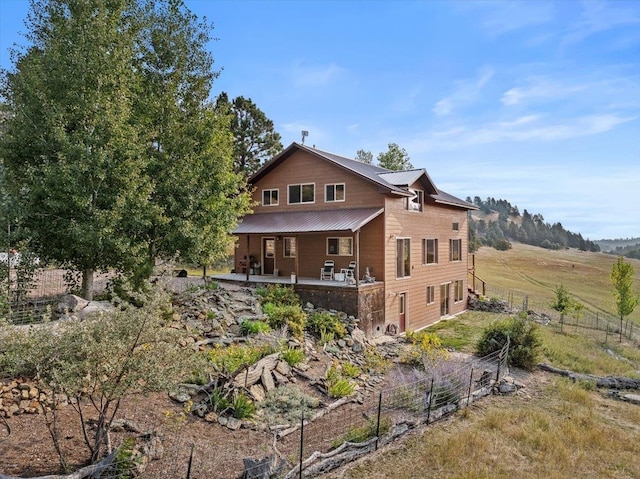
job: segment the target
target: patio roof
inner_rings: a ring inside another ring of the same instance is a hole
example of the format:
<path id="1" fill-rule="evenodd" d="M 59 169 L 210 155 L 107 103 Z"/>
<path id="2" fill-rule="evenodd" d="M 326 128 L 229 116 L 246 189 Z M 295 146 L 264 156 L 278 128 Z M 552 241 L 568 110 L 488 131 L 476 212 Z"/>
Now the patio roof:
<path id="1" fill-rule="evenodd" d="M 363 208 L 361 209 L 341 209 L 314 211 L 269 213 L 247 215 L 232 233 L 237 234 L 270 234 L 303 233 L 338 231 L 349 231 L 354 232 L 375 218 L 383 212 L 383 208 Z"/>

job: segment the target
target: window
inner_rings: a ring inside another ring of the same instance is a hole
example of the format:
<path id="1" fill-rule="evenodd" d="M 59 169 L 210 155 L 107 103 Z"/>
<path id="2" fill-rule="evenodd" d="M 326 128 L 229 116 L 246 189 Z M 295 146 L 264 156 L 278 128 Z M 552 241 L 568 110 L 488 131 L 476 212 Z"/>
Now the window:
<path id="1" fill-rule="evenodd" d="M 353 256 L 353 238 L 349 237 L 339 237 L 337 238 L 327 238 L 327 255 L 348 256 Z"/>
<path id="2" fill-rule="evenodd" d="M 461 252 L 461 248 L 462 240 L 460 239 L 451 239 L 450 242 L 450 261 L 461 261 L 462 259 Z"/>
<path id="3" fill-rule="evenodd" d="M 297 251 L 297 245 L 296 238 L 294 237 L 285 237 L 284 240 L 284 247 L 283 256 L 286 257 L 292 257 L 292 258 L 296 257 Z"/>
<path id="4" fill-rule="evenodd" d="M 405 199 L 405 209 L 411 211 L 417 211 L 421 212 L 423 209 L 423 198 L 424 193 L 420 190 L 409 189 L 409 192 L 414 195 Z"/>
<path id="5" fill-rule="evenodd" d="M 279 189 L 269 189 L 267 190 L 263 190 L 262 195 L 262 206 L 274 206 L 279 204 Z"/>
<path id="6" fill-rule="evenodd" d="M 397 240 L 397 278 L 402 278 L 410 276 L 410 269 L 411 265 L 410 256 L 410 238 L 402 238 Z"/>
<path id="7" fill-rule="evenodd" d="M 340 202 L 345 201 L 345 184 L 326 184 L 325 187 L 325 202 Z"/>
<path id="8" fill-rule="evenodd" d="M 458 222 L 454 222 L 453 224 L 452 222 L 452 230 L 457 231 L 459 230 L 459 224 Z"/>
<path id="9" fill-rule="evenodd" d="M 434 264 L 438 262 L 438 239 L 423 239 L 423 255 L 422 264 Z"/>
<path id="10" fill-rule="evenodd" d="M 305 203 L 311 203 L 315 202 L 315 185 L 312 183 L 308 184 L 288 185 L 288 204 Z"/>
<path id="11" fill-rule="evenodd" d="M 461 280 L 456 280 L 454 284 L 454 301 L 457 302 L 463 301 L 463 281 Z"/>
<path id="12" fill-rule="evenodd" d="M 435 303 L 435 286 L 427 286 L 426 291 L 426 300 L 427 304 L 431 304 Z"/>

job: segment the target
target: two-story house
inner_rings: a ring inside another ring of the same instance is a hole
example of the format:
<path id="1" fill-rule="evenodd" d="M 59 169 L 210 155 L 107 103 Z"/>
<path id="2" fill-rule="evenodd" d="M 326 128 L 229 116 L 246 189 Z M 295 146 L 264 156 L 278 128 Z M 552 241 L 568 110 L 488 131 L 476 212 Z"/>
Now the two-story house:
<path id="1" fill-rule="evenodd" d="M 445 317 L 465 310 L 467 305 L 467 269 L 468 211 L 476 208 L 467 202 L 438 190 L 424 169 L 393 171 L 302 145 L 293 143 L 254 174 L 249 180 L 256 206 L 253 214 L 245 216 L 234 232 L 237 237 L 235 260 L 236 272 L 256 277 L 277 275 L 290 278 L 302 299 L 318 306 L 343 310 L 359 318 L 361 328 L 371 337 L 386 333 L 420 329 Z M 321 272 L 327 260 L 333 261 L 333 274 L 326 276 Z"/>

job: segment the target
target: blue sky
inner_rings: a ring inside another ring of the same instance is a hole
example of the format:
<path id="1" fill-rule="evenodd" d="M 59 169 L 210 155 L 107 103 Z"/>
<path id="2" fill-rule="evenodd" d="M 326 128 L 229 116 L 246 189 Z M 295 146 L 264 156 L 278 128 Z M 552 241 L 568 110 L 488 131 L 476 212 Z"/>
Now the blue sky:
<path id="1" fill-rule="evenodd" d="M 640 237 L 640 1 L 506 1 L 225 1 L 185 0 L 191 11 L 213 22 L 216 41 L 209 44 L 217 69 L 222 69 L 212 95 L 225 91 L 232 97 L 249 97 L 273 120 L 285 146 L 301 139 L 301 129 L 310 131 L 304 143 L 351 158 L 360 148 L 377 155 L 393 142 L 406 149 L 414 166 L 425 168 L 438 187 L 458 197 L 504 198 L 529 213 L 541 213 L 548 223 L 561 222 L 565 228 L 591 239 Z M 0 66 L 10 68 L 8 47 L 15 42 L 25 45 L 23 21 L 29 8 L 27 0 L 0 0 Z"/>

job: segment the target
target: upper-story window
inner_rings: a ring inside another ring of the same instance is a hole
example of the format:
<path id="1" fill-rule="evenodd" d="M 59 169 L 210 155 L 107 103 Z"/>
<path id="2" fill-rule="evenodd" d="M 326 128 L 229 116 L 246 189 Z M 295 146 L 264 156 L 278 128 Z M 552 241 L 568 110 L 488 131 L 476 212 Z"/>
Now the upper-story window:
<path id="1" fill-rule="evenodd" d="M 411 211 L 417 211 L 419 212 L 423 211 L 423 207 L 424 193 L 422 190 L 409 189 L 409 191 L 413 196 L 405 199 L 405 209 Z"/>
<path id="2" fill-rule="evenodd" d="M 462 245 L 462 240 L 460 239 L 450 239 L 450 261 L 461 261 L 462 259 L 461 251 Z"/>
<path id="3" fill-rule="evenodd" d="M 422 264 L 434 264 L 438 263 L 438 239 L 423 239 L 423 257 Z"/>
<path id="4" fill-rule="evenodd" d="M 267 189 L 262 191 L 262 206 L 275 206 L 279 205 L 279 189 Z"/>
<path id="5" fill-rule="evenodd" d="M 315 203 L 315 184 L 311 183 L 306 184 L 288 185 L 288 204 L 309 203 Z"/>
<path id="6" fill-rule="evenodd" d="M 453 222 L 452 225 L 452 230 L 457 231 L 459 230 L 459 223 L 457 222 Z"/>
<path id="7" fill-rule="evenodd" d="M 325 185 L 325 202 L 340 202 L 345 201 L 345 184 L 343 183 L 341 184 L 329 184 Z"/>

